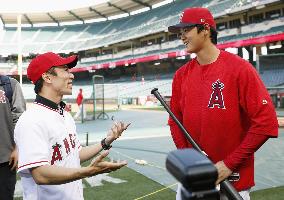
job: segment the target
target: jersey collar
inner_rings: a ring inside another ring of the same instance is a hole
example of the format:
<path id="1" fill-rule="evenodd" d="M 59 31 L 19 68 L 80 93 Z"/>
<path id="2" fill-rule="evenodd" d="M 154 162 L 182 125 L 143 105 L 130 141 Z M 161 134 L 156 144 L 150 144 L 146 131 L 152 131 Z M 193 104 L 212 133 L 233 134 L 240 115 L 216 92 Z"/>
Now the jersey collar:
<path id="1" fill-rule="evenodd" d="M 54 102 L 50 100 L 39 95 L 36 95 L 35 103 L 41 105 L 50 109 L 58 112 L 59 112 L 62 116 L 66 105 L 62 100 L 59 104 L 57 104 Z"/>

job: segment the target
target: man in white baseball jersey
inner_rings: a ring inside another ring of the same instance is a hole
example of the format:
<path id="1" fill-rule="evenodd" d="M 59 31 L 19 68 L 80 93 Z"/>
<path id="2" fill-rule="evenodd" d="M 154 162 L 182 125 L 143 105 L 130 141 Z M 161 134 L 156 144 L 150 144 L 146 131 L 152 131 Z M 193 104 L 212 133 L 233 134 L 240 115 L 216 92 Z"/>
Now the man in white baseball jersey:
<path id="1" fill-rule="evenodd" d="M 70 68 L 76 66 L 78 58 L 74 56 L 63 58 L 56 54 L 50 52 L 39 55 L 30 62 L 27 71 L 27 76 L 35 85 L 35 92 L 37 95 L 34 103 L 20 118 L 15 129 L 15 141 L 18 147 L 19 157 L 18 171 L 21 177 L 24 193 L 24 200 L 83 200 L 83 191 L 81 179 L 87 177 L 116 170 L 127 164 L 125 161 L 115 163 L 103 161 L 103 158 L 107 156 L 108 151 L 105 151 L 94 159 L 88 167 L 81 167 L 80 163 L 90 159 L 97 155 L 102 149 L 107 150 L 111 147 L 111 143 L 121 135 L 124 130 L 130 125 L 120 122 L 114 124 L 106 137 L 98 144 L 87 147 L 81 147 L 76 134 L 76 129 L 74 121 L 71 115 L 63 109 L 65 105 L 62 101 L 63 95 L 68 95 L 72 93 L 72 82 L 74 75 L 70 72 Z"/>

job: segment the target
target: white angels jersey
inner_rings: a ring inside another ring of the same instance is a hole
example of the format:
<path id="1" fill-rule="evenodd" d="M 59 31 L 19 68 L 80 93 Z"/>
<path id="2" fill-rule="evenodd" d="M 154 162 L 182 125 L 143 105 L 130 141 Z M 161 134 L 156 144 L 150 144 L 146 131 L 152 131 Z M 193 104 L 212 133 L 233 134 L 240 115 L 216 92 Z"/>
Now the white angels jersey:
<path id="1" fill-rule="evenodd" d="M 18 147 L 19 156 L 18 171 L 20 175 L 24 192 L 24 200 L 83 200 L 83 194 L 82 181 L 79 180 L 64 184 L 56 185 L 37 185 L 32 176 L 29 169 L 44 165 L 50 165 L 61 166 L 67 168 L 79 168 L 80 166 L 79 152 L 81 148 L 80 144 L 76 136 L 76 127 L 73 118 L 68 112 L 64 111 L 60 114 L 57 110 L 41 103 L 35 102 L 27 111 L 23 113 L 15 127 L 15 141 Z"/>

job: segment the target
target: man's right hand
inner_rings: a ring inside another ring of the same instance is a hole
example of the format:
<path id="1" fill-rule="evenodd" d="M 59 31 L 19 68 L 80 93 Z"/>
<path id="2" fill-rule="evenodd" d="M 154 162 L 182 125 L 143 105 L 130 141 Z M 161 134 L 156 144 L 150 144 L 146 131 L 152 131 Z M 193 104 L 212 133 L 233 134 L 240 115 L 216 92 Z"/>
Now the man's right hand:
<path id="1" fill-rule="evenodd" d="M 109 151 L 105 151 L 102 153 L 94 159 L 88 167 L 87 172 L 88 173 L 87 176 L 93 176 L 98 174 L 107 173 L 114 171 L 121 168 L 122 167 L 126 165 L 127 165 L 127 163 L 126 161 L 112 162 L 105 161 L 103 160 L 109 153 Z"/>
<path id="2" fill-rule="evenodd" d="M 33 178 L 37 184 L 42 185 L 47 185 L 64 184 L 73 181 L 88 177 L 94 176 L 98 174 L 107 173 L 114 171 L 126 165 L 127 163 L 126 161 L 118 162 L 109 162 L 102 160 L 108 155 L 109 151 L 105 151 L 94 159 L 89 166 L 85 167 L 75 168 L 69 168 L 58 166 L 52 165 L 48 165 L 48 164 L 32 168 L 30 168 Z"/>
<path id="3" fill-rule="evenodd" d="M 10 156 L 9 161 L 9 165 L 11 166 L 11 170 L 16 170 L 18 163 L 18 154 L 17 147 L 15 146 Z"/>

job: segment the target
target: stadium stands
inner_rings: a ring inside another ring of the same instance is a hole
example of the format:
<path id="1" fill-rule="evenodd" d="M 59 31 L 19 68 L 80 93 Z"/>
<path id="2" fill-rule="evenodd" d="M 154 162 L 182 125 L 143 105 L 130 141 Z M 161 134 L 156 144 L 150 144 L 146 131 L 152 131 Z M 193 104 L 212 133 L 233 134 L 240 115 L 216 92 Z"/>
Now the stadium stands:
<path id="1" fill-rule="evenodd" d="M 29 46 L 25 53 L 39 53 L 48 50 L 59 52 L 68 52 L 100 47 L 109 45 L 110 44 L 135 38 L 151 33 L 155 33 L 166 30 L 168 26 L 177 22 L 179 18 L 179 14 L 185 7 L 196 6 L 204 6 L 209 8 L 213 13 L 216 16 L 225 11 L 225 13 L 238 6 L 241 1 L 244 6 L 247 1 L 233 0 L 208 0 L 190 1 L 180 0 L 164 6 L 148 11 L 147 14 L 142 13 L 124 18 L 108 21 L 100 22 L 89 24 L 56 27 L 24 28 L 22 30 L 22 38 L 25 45 Z M 7 45 L 15 45 L 16 41 L 16 28 L 5 28 L 5 33 L 0 44 Z M 16 52 L 15 48 L 9 48 L 4 50 L 0 48 L 0 54 L 15 54 Z M 245 26 L 243 29 L 243 33 L 247 33 L 245 29 Z M 249 26 L 246 30 L 251 31 Z"/>
<path id="2" fill-rule="evenodd" d="M 208 10 L 209 8 L 213 13 L 213 14 L 217 15 L 216 14 L 220 15 L 220 13 L 224 13 L 225 12 L 230 10 L 228 9 L 230 9 L 239 1 L 226 0 L 224 1 L 219 1 L 216 3 L 210 6 L 208 6 Z"/>
<path id="3" fill-rule="evenodd" d="M 179 19 L 179 14 L 185 7 L 196 6 L 203 6 L 209 8 L 213 13 L 214 17 L 218 17 L 236 12 L 241 9 L 248 8 L 264 2 L 260 0 L 253 3 L 249 0 L 177 0 L 172 3 L 151 10 L 146 13 L 142 13 L 119 19 L 93 23 L 76 25 L 47 27 L 22 27 L 22 36 L 23 54 L 26 55 L 50 51 L 61 53 L 77 52 L 83 50 L 87 50 L 95 48 L 106 47 L 113 44 L 161 32 L 165 32 L 168 26 L 176 23 Z M 184 44 L 178 39 L 173 41 L 166 40 L 159 44 L 153 44 L 141 47 L 130 48 L 119 51 L 110 52 L 89 58 L 81 58 L 78 67 L 86 67 L 98 64 L 109 63 L 121 60 L 131 59 L 170 52 L 184 49 Z M 280 33 L 284 33 L 284 18 L 280 16 L 275 19 L 271 19 L 257 23 L 243 24 L 242 22 L 240 27 L 227 29 L 220 31 L 218 37 L 218 43 L 224 43 Z M 12 54 L 16 54 L 18 50 L 16 28 L 11 28 L 5 27 L 0 38 L 0 55 L 7 56 Z M 121 93 L 120 95 L 126 97 L 139 94 L 145 90 L 148 95 L 149 91 L 147 87 L 159 86 L 166 85 L 164 90 L 166 94 L 170 93 L 170 81 L 166 82 L 159 82 L 147 77 L 147 81 L 143 86 L 139 82 L 129 83 L 122 78 L 118 83 L 123 91 L 124 84 L 128 85 L 132 84 L 135 89 L 131 89 L 129 93 Z M 267 70 L 261 73 L 266 86 L 270 86 L 282 84 L 284 83 L 280 76 L 284 76 L 282 69 L 276 72 Z M 14 69 L 17 67 L 14 63 L 7 64 L 1 63 L 0 67 L 5 70 Z M 83 91 L 92 91 L 84 84 L 87 88 Z M 25 69 L 28 63 L 24 63 Z"/>
<path id="4" fill-rule="evenodd" d="M 284 83 L 284 69 L 275 69 L 271 70 L 267 70 L 263 71 L 264 72 L 260 74 L 263 81 L 267 87 L 272 86 L 276 86 L 283 85 Z"/>
<path id="5" fill-rule="evenodd" d="M 114 94 L 116 94 L 119 90 L 119 95 L 115 97 L 120 99 L 127 98 L 136 98 L 140 96 L 148 96 L 153 88 L 159 88 L 160 93 L 165 96 L 171 96 L 171 90 L 172 78 L 173 74 L 168 74 L 160 76 L 160 80 L 155 79 L 154 75 L 146 77 L 144 83 L 141 82 L 141 77 L 137 77 L 137 81 L 129 81 L 129 77 L 121 78 L 116 81 L 112 81 L 112 83 L 106 83 L 105 90 L 105 98 L 114 98 Z M 273 70 L 265 70 L 260 74 L 262 79 L 267 87 L 272 86 L 276 86 L 284 84 L 284 69 L 275 69 Z M 91 98 L 92 96 L 93 87 L 91 83 L 86 82 L 81 85 L 73 85 L 73 94 L 65 97 L 67 99 L 76 99 L 76 93 L 81 87 L 83 90 L 86 98 Z M 25 99 L 34 99 L 35 95 L 33 89 L 34 86 L 30 84 L 23 84 L 23 88 Z"/>
<path id="6" fill-rule="evenodd" d="M 170 96 L 171 94 L 171 87 L 172 79 L 154 80 L 148 80 L 148 76 L 144 84 L 140 81 L 129 82 L 125 82 L 109 83 L 105 85 L 105 97 L 106 99 L 110 98 L 114 98 L 114 94 L 116 94 L 118 89 L 119 93 L 119 97 L 115 96 L 115 98 L 120 98 L 118 99 L 127 98 L 136 98 L 140 96 L 148 96 L 153 88 L 158 87 L 161 94 L 165 95 L 166 96 Z M 73 93 L 74 94 L 65 96 L 65 99 L 76 99 L 77 94 L 76 91 L 78 91 L 80 87 L 81 88 L 82 88 L 84 92 L 84 96 L 87 98 L 91 98 L 92 96 L 93 87 L 92 84 L 85 84 L 83 85 L 74 85 L 73 88 Z M 25 99 L 33 99 L 35 98 L 34 87 L 32 84 L 23 84 L 23 92 Z M 109 85 L 110 87 L 107 86 Z M 116 86 L 118 87 L 113 87 Z"/>

